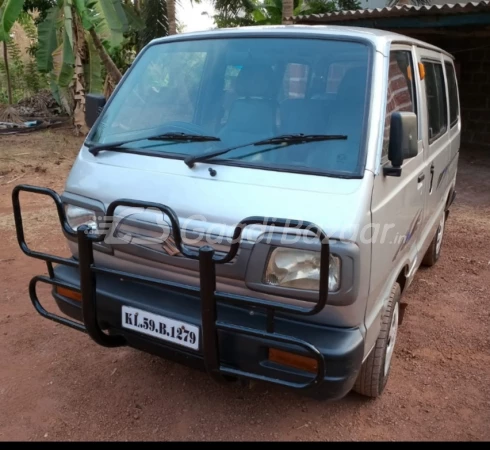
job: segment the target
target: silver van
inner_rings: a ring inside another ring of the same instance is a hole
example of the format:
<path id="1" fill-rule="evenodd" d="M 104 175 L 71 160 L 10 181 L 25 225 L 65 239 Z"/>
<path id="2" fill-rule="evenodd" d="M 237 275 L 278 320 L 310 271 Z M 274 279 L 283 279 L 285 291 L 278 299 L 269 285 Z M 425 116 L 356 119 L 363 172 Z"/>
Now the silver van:
<path id="1" fill-rule="evenodd" d="M 382 394 L 389 376 L 398 329 L 404 310 L 403 296 L 420 265 L 432 266 L 439 258 L 449 208 L 454 199 L 461 126 L 457 79 L 452 56 L 437 47 L 400 35 L 373 29 L 326 26 L 279 26 L 226 29 L 177 35 L 153 41 L 142 50 L 108 101 L 96 95 L 87 96 L 86 116 L 91 129 L 60 194 L 43 187 L 20 185 L 13 189 L 13 205 L 18 241 L 23 253 L 47 262 L 47 274 L 32 278 L 29 290 L 34 307 L 42 316 L 88 334 L 98 344 L 108 347 L 128 346 L 204 370 L 218 382 L 259 380 L 297 389 L 321 399 L 339 399 L 352 390 L 371 398 Z M 73 257 L 63 258 L 30 250 L 24 239 L 20 197 L 26 191 L 51 196 Z M 48 283 L 63 317 L 46 311 L 37 298 L 37 283 Z"/>

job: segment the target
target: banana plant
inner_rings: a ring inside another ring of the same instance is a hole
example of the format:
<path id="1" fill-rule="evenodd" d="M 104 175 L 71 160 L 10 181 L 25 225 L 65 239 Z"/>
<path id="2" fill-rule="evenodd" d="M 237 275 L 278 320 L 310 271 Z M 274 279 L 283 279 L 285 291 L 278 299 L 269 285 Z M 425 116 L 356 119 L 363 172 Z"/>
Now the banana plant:
<path id="1" fill-rule="evenodd" d="M 9 105 L 13 104 L 12 88 L 8 60 L 8 55 L 7 42 L 10 38 L 10 31 L 22 11 L 24 4 L 24 0 L 0 0 L 0 42 L 2 42 L 4 63 L 6 74 L 8 98 Z"/>
<path id="2" fill-rule="evenodd" d="M 48 73 L 54 70 L 57 84 L 64 89 L 71 83 L 74 74 L 76 54 L 80 53 L 84 54 L 84 42 L 87 43 L 89 57 L 99 59 L 96 62 L 92 61 L 91 67 L 98 67 L 103 64 L 115 83 L 119 82 L 122 76 L 119 70 L 110 57 L 106 48 L 115 48 L 121 44 L 128 26 L 128 21 L 120 0 L 59 0 L 57 5 L 48 11 L 46 18 L 38 27 L 39 45 L 37 56 L 38 69 L 42 72 Z M 75 39 L 80 34 L 84 35 L 86 41 Z"/>
<path id="3" fill-rule="evenodd" d="M 38 26 L 38 41 L 37 62 L 38 70 L 43 73 L 50 73 L 53 93 L 60 98 L 62 105 L 66 111 L 74 116 L 75 125 L 80 129 L 84 128 L 83 114 L 85 102 L 85 92 L 103 93 L 102 66 L 116 85 L 123 76 L 110 56 L 108 50 L 114 49 L 121 45 L 129 25 L 128 15 L 130 6 L 123 4 L 121 0 L 58 0 L 57 4 L 48 11 L 45 18 Z"/>

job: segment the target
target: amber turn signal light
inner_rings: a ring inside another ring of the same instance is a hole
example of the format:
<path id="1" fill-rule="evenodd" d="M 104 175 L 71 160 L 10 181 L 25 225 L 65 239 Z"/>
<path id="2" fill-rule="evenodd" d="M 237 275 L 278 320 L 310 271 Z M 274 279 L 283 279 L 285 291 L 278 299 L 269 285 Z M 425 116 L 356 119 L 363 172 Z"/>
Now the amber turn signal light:
<path id="1" fill-rule="evenodd" d="M 80 293 L 73 290 L 58 286 L 55 287 L 57 295 L 59 295 L 80 302 L 81 302 L 82 298 Z"/>
<path id="2" fill-rule="evenodd" d="M 308 372 L 316 373 L 318 369 L 318 365 L 316 360 L 312 358 L 276 349 L 270 348 L 269 350 L 268 357 L 269 361 L 279 364 L 307 371 Z"/>
<path id="3" fill-rule="evenodd" d="M 425 77 L 425 67 L 423 63 L 419 62 L 418 64 L 419 70 L 420 78 L 422 81 Z"/>

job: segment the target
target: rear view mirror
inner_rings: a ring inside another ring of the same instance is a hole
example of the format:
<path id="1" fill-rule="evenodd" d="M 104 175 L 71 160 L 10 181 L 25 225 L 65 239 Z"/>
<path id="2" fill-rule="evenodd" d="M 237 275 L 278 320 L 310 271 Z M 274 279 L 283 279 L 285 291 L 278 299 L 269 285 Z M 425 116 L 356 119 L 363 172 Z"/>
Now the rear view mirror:
<path id="1" fill-rule="evenodd" d="M 384 168 L 384 175 L 401 176 L 401 167 L 404 160 L 414 157 L 418 154 L 418 131 L 417 114 L 410 112 L 393 112 L 391 116 L 390 133 L 390 139 L 388 153 L 388 158 L 393 166 Z"/>
<path id="2" fill-rule="evenodd" d="M 102 111 L 106 103 L 106 99 L 103 95 L 95 94 L 86 94 L 85 113 L 85 121 L 88 127 L 92 127 Z"/>

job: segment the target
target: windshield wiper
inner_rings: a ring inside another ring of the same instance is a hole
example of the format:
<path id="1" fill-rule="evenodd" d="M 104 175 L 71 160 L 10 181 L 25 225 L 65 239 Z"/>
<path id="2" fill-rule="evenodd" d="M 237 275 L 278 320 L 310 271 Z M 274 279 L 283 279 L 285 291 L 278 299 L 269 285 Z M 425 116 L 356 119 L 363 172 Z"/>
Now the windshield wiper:
<path id="1" fill-rule="evenodd" d="M 123 141 L 94 145 L 88 151 L 95 156 L 101 151 L 106 150 L 116 150 L 128 144 L 144 140 L 157 141 L 197 142 L 214 141 L 220 141 L 220 138 L 212 136 L 200 135 L 184 133 L 169 132 L 169 133 L 160 134 L 152 136 Z"/>
<path id="2" fill-rule="evenodd" d="M 196 162 L 200 162 L 222 155 L 231 151 L 249 146 L 258 146 L 274 144 L 282 144 L 293 145 L 311 142 L 334 140 L 346 140 L 348 136 L 344 135 L 303 134 L 285 134 L 262 140 L 229 148 L 210 152 L 199 155 L 186 157 L 184 160 L 185 164 L 190 168 L 192 168 Z"/>

